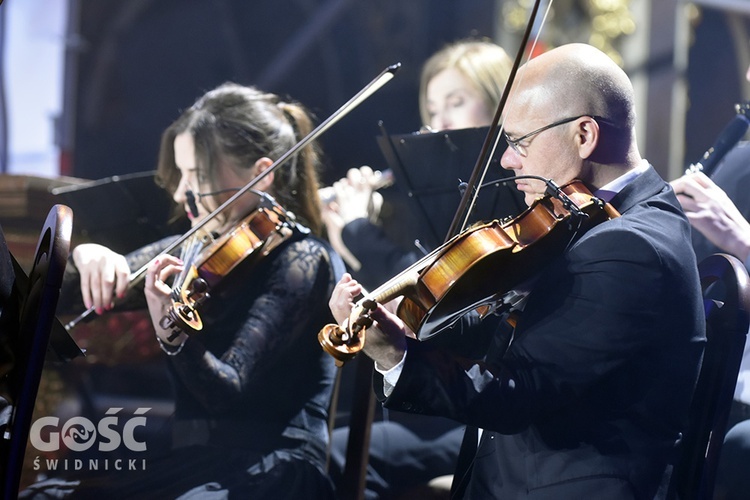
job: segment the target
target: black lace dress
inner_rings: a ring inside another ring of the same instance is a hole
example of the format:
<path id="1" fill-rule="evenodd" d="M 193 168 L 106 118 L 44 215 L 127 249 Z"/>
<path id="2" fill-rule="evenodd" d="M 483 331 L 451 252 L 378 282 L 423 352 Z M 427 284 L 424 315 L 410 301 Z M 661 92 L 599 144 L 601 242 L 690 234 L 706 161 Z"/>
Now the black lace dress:
<path id="1" fill-rule="evenodd" d="M 32 497 L 66 497 L 71 491 L 75 498 L 167 498 L 200 496 L 214 498 L 331 498 L 332 488 L 324 470 L 328 438 L 327 419 L 335 372 L 334 360 L 323 352 L 317 341 L 317 331 L 331 320 L 327 303 L 343 264 L 321 241 L 309 236 L 287 241 L 258 263 L 236 269 L 215 288 L 201 312 L 205 331 L 190 337 L 178 353 L 164 356 L 174 381 L 175 405 L 171 452 L 165 456 L 148 460 L 138 471 L 121 471 L 80 478 L 69 474 L 65 481 L 55 480 L 33 486 L 25 495 Z M 127 256 L 132 269 L 137 269 L 167 245 L 162 241 Z M 74 268 L 69 279 L 77 283 Z"/>

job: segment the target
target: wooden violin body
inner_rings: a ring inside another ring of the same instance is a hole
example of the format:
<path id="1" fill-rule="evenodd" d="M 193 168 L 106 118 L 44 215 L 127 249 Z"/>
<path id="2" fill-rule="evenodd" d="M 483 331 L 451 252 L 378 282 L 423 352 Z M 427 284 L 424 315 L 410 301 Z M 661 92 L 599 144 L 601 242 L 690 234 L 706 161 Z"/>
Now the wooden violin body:
<path id="1" fill-rule="evenodd" d="M 560 188 L 581 212 L 577 215 L 570 212 L 559 199 L 548 196 L 538 199 L 521 215 L 508 221 L 495 220 L 477 224 L 458 234 L 413 266 L 369 294 L 355 305 L 349 320 L 348 331 L 343 331 L 335 325 L 330 325 L 319 333 L 319 339 L 325 350 L 342 362 L 352 357 L 364 346 L 364 331 L 371 322 L 367 313 L 378 304 L 403 296 L 396 313 L 420 340 L 426 340 L 457 321 L 460 317 L 473 310 L 492 310 L 490 306 L 502 300 L 503 295 L 530 278 L 549 259 L 560 254 L 579 232 L 619 215 L 615 209 L 592 195 L 579 180 Z"/>
<path id="2" fill-rule="evenodd" d="M 210 297 L 210 291 L 218 285 L 225 277 L 241 263 L 248 265 L 266 256 L 275 248 L 293 234 L 293 224 L 286 212 L 275 204 L 269 207 L 260 207 L 231 229 L 217 238 L 202 234 L 203 248 L 192 263 L 186 263 L 187 269 L 179 283 L 173 285 L 171 310 L 161 321 L 162 328 L 182 331 L 188 334 L 193 334 L 202 330 L 203 324 L 198 311 L 201 304 Z"/>
<path id="3" fill-rule="evenodd" d="M 443 246 L 435 259 L 421 270 L 418 286 L 408 289 L 396 313 L 422 341 L 453 323 L 469 311 L 498 300 L 498 291 L 506 292 L 533 276 L 535 270 L 552 257 L 561 253 L 577 231 L 583 230 L 611 218 L 613 209 L 591 195 L 581 183 L 576 182 L 563 187 L 564 191 L 588 217 L 575 220 L 558 199 L 547 197 L 541 198 L 519 216 L 505 223 L 497 220 L 476 225 L 461 233 L 449 244 Z"/>

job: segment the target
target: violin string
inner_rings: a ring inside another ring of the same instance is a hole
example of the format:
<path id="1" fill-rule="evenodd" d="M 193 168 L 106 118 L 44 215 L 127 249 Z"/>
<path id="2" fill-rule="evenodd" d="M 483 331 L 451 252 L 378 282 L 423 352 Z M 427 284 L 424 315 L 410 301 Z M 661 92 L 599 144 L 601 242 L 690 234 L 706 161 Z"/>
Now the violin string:
<path id="1" fill-rule="evenodd" d="M 199 254 L 203 247 L 203 242 L 201 237 L 196 234 L 191 237 L 181 249 L 180 255 L 180 259 L 183 263 L 183 267 L 179 275 L 173 284 L 172 289 L 174 290 L 181 287 L 185 281 L 189 272 L 193 265 L 195 260 Z"/>
<path id="2" fill-rule="evenodd" d="M 417 273 L 423 269 L 446 245 L 444 244 L 431 251 L 399 273 L 375 289 L 367 293 L 358 303 L 368 299 L 383 303 L 383 297 L 389 297 L 392 295 L 396 295 L 400 288 L 399 285 L 406 286 L 404 277 Z M 484 187 L 494 184 L 498 185 L 513 182 L 517 179 L 535 179 L 544 182 L 549 188 L 554 187 L 558 189 L 550 189 L 549 194 L 557 197 L 561 191 L 551 180 L 540 176 L 530 175 L 524 175 L 511 178 L 499 179 L 479 185 L 478 189 Z M 461 233 L 453 236 L 450 241 L 460 236 Z"/>
<path id="3" fill-rule="evenodd" d="M 444 244 L 434 249 L 387 281 L 370 292 L 364 294 L 365 296 L 357 302 L 359 304 L 369 299 L 381 303 L 387 302 L 399 294 L 397 293 L 409 284 L 405 277 L 411 275 L 416 279 L 418 273 L 435 258 L 444 249 L 446 245 Z M 460 236 L 460 233 L 451 238 L 450 241 Z M 383 298 L 388 298 L 388 300 L 383 300 Z"/>

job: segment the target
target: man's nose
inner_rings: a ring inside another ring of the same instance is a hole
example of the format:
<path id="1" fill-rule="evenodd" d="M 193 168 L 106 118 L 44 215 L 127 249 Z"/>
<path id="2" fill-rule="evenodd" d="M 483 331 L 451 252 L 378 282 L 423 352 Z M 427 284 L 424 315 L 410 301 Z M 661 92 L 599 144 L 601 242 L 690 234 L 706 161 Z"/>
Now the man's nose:
<path id="1" fill-rule="evenodd" d="M 508 146 L 501 157 L 500 163 L 503 168 L 512 170 L 516 169 L 520 169 L 522 167 L 520 154 L 516 153 L 512 147 Z"/>

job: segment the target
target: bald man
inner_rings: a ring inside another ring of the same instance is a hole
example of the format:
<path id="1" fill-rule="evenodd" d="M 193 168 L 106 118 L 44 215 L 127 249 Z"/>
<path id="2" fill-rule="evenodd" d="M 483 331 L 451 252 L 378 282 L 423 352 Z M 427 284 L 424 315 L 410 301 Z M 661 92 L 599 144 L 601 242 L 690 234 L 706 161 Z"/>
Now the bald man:
<path id="1" fill-rule="evenodd" d="M 480 351 L 469 358 L 409 337 L 402 322 L 382 306 L 373 311 L 374 325 L 368 329 L 364 352 L 376 362 L 375 390 L 387 408 L 448 417 L 467 424 L 467 432 L 453 485 L 456 498 L 549 499 L 646 499 L 665 497 L 705 343 L 704 316 L 695 258 L 690 245 L 690 226 L 670 187 L 640 155 L 636 142 L 633 89 L 625 73 L 603 53 L 589 45 L 571 44 L 549 51 L 525 64 L 514 84 L 504 126 L 508 147 L 500 163 L 512 171 L 528 205 L 545 194 L 548 183 L 522 176 L 539 176 L 561 185 L 578 178 L 593 194 L 611 203 L 622 215 L 578 231 L 563 251 L 548 257 L 525 285 L 528 292 L 509 343 L 505 341 L 507 326 L 469 314 L 443 333 Z M 338 284 L 329 303 L 337 321 L 345 328 L 356 296 L 362 291 L 358 283 L 346 275 Z M 478 445 L 471 443 L 474 426 L 482 431 Z"/>

